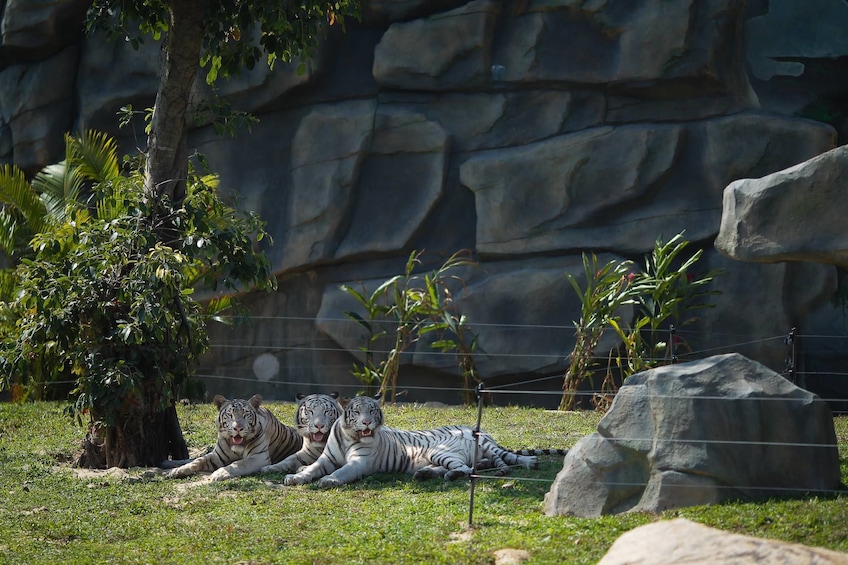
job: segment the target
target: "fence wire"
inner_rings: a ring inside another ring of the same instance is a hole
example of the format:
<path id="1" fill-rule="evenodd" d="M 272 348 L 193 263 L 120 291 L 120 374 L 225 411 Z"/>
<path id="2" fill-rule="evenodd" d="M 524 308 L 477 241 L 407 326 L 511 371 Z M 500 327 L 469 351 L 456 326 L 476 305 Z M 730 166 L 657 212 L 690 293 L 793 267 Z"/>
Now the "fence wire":
<path id="1" fill-rule="evenodd" d="M 632 450 L 642 443 L 647 450 L 661 444 L 682 445 L 740 447 L 744 446 L 759 447 L 794 447 L 806 449 L 816 449 L 837 450 L 837 457 L 844 461 L 848 447 L 845 437 L 837 437 L 835 444 L 821 443 L 737 440 L 722 440 L 706 438 L 648 437 L 624 437 L 605 437 L 609 443 L 626 446 Z M 468 519 L 468 526 L 473 526 L 477 480 L 485 480 L 553 484 L 557 479 L 530 477 L 504 476 L 496 469 L 477 470 L 480 431 L 484 431 L 483 420 L 484 394 L 497 394 L 501 391 L 484 388 L 482 384 L 476 387 L 475 392 L 477 396 L 477 419 L 474 431 L 479 443 L 475 448 L 474 463 L 470 477 Z M 673 489 L 711 489 L 742 493 L 746 492 L 773 493 L 777 496 L 790 494 L 799 495 L 845 496 L 848 492 L 843 484 L 839 489 L 807 487 L 786 487 L 767 485 L 733 485 L 716 483 L 711 485 L 695 484 L 674 484 Z M 737 403 L 748 400 L 760 402 L 765 401 L 796 402 L 806 404 L 810 401 L 806 398 L 789 398 L 757 397 L 741 398 L 665 395 L 639 395 L 649 398 L 667 398 L 694 401 L 711 400 Z M 581 481 L 581 486 L 614 487 L 647 489 L 649 482 L 603 480 L 601 481 Z M 539 391 L 524 390 L 514 392 L 534 394 Z M 520 465 L 509 465 L 510 468 L 524 468 Z"/>

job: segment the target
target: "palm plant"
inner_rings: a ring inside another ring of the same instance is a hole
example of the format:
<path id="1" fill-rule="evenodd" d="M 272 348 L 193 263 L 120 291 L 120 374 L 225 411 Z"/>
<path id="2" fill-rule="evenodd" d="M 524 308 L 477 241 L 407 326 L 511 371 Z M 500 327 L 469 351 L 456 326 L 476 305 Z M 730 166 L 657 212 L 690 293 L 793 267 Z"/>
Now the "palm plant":
<path id="1" fill-rule="evenodd" d="M 30 243 L 36 235 L 65 222 L 85 206 L 84 198 L 95 183 L 110 184 L 121 176 L 115 141 L 103 132 L 89 131 L 78 137 L 65 134 L 65 159 L 59 163 L 48 165 L 28 181 L 23 171 L 12 165 L 3 165 L 0 169 L 0 249 L 8 258 L 8 265 L 0 271 L 0 340 L 7 338 L 13 331 L 17 317 L 9 306 L 19 286 L 15 267 L 20 261 L 34 258 L 35 252 Z M 26 388 L 17 382 L 16 395 L 33 394 L 40 399 L 46 391 L 44 377 L 48 373 L 40 363 L 34 362 Z"/>

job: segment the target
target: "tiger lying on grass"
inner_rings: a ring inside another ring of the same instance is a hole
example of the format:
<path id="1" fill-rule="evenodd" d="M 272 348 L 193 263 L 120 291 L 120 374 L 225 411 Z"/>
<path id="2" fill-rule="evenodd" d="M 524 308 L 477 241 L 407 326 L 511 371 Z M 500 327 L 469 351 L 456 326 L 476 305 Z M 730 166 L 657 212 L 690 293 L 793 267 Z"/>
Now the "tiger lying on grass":
<path id="1" fill-rule="evenodd" d="M 329 395 L 321 394 L 297 395 L 298 405 L 295 417 L 297 432 L 303 439 L 303 447 L 297 452 L 277 463 L 262 467 L 261 473 L 280 472 L 296 472 L 302 467 L 316 461 L 324 450 L 331 428 L 342 412 L 338 400 L 339 392 L 334 392 Z"/>
<path id="2" fill-rule="evenodd" d="M 366 396 L 358 396 L 346 403 L 343 413 L 333 427 L 323 453 L 316 461 L 296 474 L 288 474 L 283 481 L 287 485 L 301 485 L 320 479 L 317 486 L 325 488 L 347 484 L 368 475 L 381 472 L 396 472 L 411 473 L 416 480 L 440 477 L 450 480 L 471 475 L 474 460 L 476 441 L 473 428 L 461 426 L 447 426 L 421 431 L 405 431 L 383 426 L 383 413 L 377 400 Z M 537 468 L 538 457 L 517 454 L 498 445 L 490 435 L 481 431 L 477 448 L 478 461 L 487 468 L 494 468 L 497 475 L 509 473 L 509 465 L 521 465 L 527 468 Z"/>
<path id="3" fill-rule="evenodd" d="M 227 479 L 259 472 L 265 466 L 280 461 L 302 449 L 303 439 L 294 428 L 284 425 L 268 410 L 261 406 L 262 397 L 256 394 L 248 400 L 237 399 L 229 400 L 218 394 L 213 401 L 219 411 L 217 416 L 218 438 L 214 451 L 192 460 L 162 462 L 161 467 L 179 466 L 170 470 L 165 477 L 172 478 L 183 477 L 203 472 L 212 472 L 210 479 L 214 481 Z"/>

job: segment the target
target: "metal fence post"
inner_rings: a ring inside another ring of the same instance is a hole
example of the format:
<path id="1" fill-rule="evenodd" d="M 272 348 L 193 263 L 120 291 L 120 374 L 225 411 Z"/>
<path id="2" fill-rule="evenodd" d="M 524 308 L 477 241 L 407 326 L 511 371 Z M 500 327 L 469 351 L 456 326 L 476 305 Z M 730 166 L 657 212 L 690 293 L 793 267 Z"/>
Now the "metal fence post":
<path id="1" fill-rule="evenodd" d="M 477 461 L 479 454 L 479 439 L 481 427 L 482 409 L 482 403 L 483 383 L 479 383 L 476 388 L 477 406 L 477 420 L 473 435 L 475 439 L 475 444 L 474 457 L 472 465 L 472 471 L 470 479 L 470 497 L 469 504 L 468 525 L 470 528 L 473 524 L 473 516 L 475 492 L 477 469 Z"/>
<path id="2" fill-rule="evenodd" d="M 797 344 L 797 328 L 793 326 L 785 339 L 785 342 L 788 347 L 788 356 L 785 362 L 786 364 L 786 368 L 784 372 L 787 376 L 787 379 L 794 384 L 797 384 L 796 366 Z"/>
<path id="3" fill-rule="evenodd" d="M 675 349 L 675 339 L 677 327 L 672 323 L 669 328 L 669 350 L 671 363 L 674 364 L 678 362 L 678 360 Z"/>

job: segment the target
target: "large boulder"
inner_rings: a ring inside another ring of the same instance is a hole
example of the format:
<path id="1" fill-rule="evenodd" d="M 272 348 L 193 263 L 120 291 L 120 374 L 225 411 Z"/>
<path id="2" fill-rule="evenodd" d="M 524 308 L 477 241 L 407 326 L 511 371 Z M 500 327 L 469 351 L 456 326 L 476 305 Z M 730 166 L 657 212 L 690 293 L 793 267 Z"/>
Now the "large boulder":
<path id="1" fill-rule="evenodd" d="M 580 440 L 565 458 L 564 464 L 544 502 L 547 515 L 565 514 L 588 517 L 631 511 L 659 512 L 679 507 L 717 503 L 729 499 L 758 499 L 785 494 L 837 489 L 840 483 L 839 460 L 831 412 L 825 402 L 760 364 L 735 353 L 650 370 L 631 377 L 619 391 L 610 410 L 598 424 L 598 431 Z"/>
<path id="2" fill-rule="evenodd" d="M 848 170 L 848 146 L 840 146 L 792 167 L 758 178 L 741 179 L 729 184 L 724 191 L 721 227 L 715 242 L 716 249 L 735 259 L 760 262 L 797 261 L 814 261 L 848 266 L 848 235 L 844 228 L 844 211 L 848 205 L 848 188 L 844 183 Z"/>
<path id="3" fill-rule="evenodd" d="M 597 565 L 676 565 L 682 563 L 732 563 L 736 565 L 804 565 L 814 563 L 820 565 L 848 565 L 848 554 L 807 546 L 725 532 L 683 519 L 677 519 L 657 522 L 636 528 L 622 535 L 613 545 Z"/>

